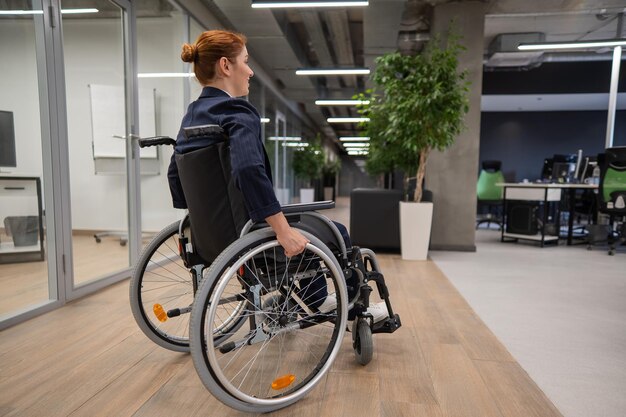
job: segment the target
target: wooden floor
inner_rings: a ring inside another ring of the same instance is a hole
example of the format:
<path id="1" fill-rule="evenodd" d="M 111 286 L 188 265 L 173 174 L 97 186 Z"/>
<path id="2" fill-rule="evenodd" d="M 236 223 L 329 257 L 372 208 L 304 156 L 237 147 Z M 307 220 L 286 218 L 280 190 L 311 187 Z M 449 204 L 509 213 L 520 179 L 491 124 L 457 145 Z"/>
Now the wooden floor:
<path id="1" fill-rule="evenodd" d="M 49 300 L 48 279 L 48 265 L 46 260 L 40 261 L 0 264 L 0 315 L 13 312 L 31 305 Z M 129 263 L 128 246 L 121 246 L 119 238 L 113 236 L 103 237 L 100 243 L 96 242 L 92 233 L 79 232 L 73 235 L 74 275 L 74 284 L 79 285 L 116 272 L 128 267 Z"/>
<path id="2" fill-rule="evenodd" d="M 367 417 L 371 416 L 548 417 L 561 415 L 503 346 L 485 326 L 433 262 L 404 262 L 397 255 L 380 255 L 379 260 L 388 282 L 394 307 L 401 316 L 403 327 L 393 334 L 374 335 L 375 352 L 373 361 L 365 368 L 357 364 L 348 340 L 329 374 L 309 396 L 294 405 L 271 415 Z M 93 295 L 0 333 L 0 416 L 233 416 L 244 415 L 222 405 L 205 390 L 196 373 L 189 355 L 170 352 L 156 346 L 143 335 L 134 322 L 129 308 L 127 282 L 122 282 Z"/>

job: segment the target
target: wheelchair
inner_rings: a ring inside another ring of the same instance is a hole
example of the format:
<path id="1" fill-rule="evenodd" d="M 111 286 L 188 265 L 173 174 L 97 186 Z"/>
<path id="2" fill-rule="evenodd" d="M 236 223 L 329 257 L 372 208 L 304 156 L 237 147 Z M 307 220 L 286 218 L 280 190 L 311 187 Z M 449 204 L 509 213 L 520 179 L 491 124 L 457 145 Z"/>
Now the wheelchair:
<path id="1" fill-rule="evenodd" d="M 364 366 L 373 358 L 372 333 L 392 333 L 402 326 L 399 315 L 393 313 L 386 284 L 373 251 L 355 246 L 347 248 L 336 225 L 317 211 L 335 207 L 332 201 L 282 206 L 282 210 L 292 227 L 297 227 L 310 241 L 302 254 L 287 258 L 268 224 L 248 221 L 242 196 L 231 177 L 228 141 L 217 125 L 206 125 L 184 129 L 188 140 L 195 140 L 202 145 L 185 153 L 175 155 L 180 179 L 188 206 L 188 216 L 162 230 L 144 250 L 132 274 L 130 286 L 130 299 L 133 315 L 142 331 L 159 346 L 175 351 L 190 352 L 196 370 L 205 387 L 221 402 L 239 411 L 260 413 L 274 411 L 294 403 L 309 393 L 325 376 L 339 352 L 350 318 L 352 342 L 357 361 Z M 384 320 L 376 323 L 367 311 L 373 282 L 390 315 Z M 165 137 L 140 139 L 140 146 L 175 145 L 175 140 Z"/>

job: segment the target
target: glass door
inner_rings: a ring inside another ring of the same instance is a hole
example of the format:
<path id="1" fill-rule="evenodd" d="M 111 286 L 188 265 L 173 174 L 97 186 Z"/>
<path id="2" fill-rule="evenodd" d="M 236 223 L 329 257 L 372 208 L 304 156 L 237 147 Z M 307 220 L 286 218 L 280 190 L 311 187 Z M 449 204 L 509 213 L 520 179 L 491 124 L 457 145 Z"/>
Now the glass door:
<path id="1" fill-rule="evenodd" d="M 76 289 L 94 283 L 106 283 L 128 276 L 128 270 L 136 258 L 139 246 L 138 201 L 138 153 L 135 141 L 137 100 L 134 61 L 130 52 L 134 37 L 134 22 L 131 16 L 130 3 L 124 1 L 86 0 L 79 3 L 84 12 L 62 14 L 65 84 L 67 106 L 68 164 L 70 205 L 72 278 L 67 290 L 68 298 L 78 295 Z"/>
<path id="2" fill-rule="evenodd" d="M 0 2 L 0 57 L 0 127 L 0 328 L 18 316 L 41 307 L 57 299 L 54 247 L 54 223 L 46 223 L 46 215 L 54 211 L 45 204 L 53 200 L 48 162 L 44 157 L 44 143 L 50 143 L 50 127 L 46 124 L 49 119 L 47 102 L 48 90 L 46 75 L 46 40 L 50 39 L 50 31 L 44 20 L 44 7 L 40 1 L 25 1 L 21 2 Z"/>
<path id="3" fill-rule="evenodd" d="M 276 114 L 274 144 L 274 156 L 273 177 L 276 194 L 278 200 L 281 205 L 290 204 L 290 190 L 286 180 L 287 178 L 287 163 L 286 159 L 287 155 L 287 149 L 284 142 L 287 140 L 287 128 L 285 115 L 277 109 Z"/>

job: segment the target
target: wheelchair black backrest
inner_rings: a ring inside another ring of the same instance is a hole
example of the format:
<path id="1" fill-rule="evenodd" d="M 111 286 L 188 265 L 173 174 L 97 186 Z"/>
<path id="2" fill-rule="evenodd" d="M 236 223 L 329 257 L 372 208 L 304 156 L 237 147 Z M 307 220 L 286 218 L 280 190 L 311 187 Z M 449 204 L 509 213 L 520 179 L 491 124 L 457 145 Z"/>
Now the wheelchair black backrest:
<path id="1" fill-rule="evenodd" d="M 228 139 L 217 124 L 185 128 L 187 140 L 201 142 L 203 147 L 196 149 L 190 146 L 191 150 L 184 153 L 176 153 L 175 158 L 190 217 L 193 244 L 195 253 L 208 263 L 212 262 L 228 245 L 237 239 L 243 227 L 249 218 L 241 191 L 237 188 L 231 174 L 230 155 Z"/>
<path id="2" fill-rule="evenodd" d="M 175 158 L 182 187 L 188 207 L 194 252 L 208 265 L 231 243 L 237 239 L 249 219 L 243 195 L 235 184 L 231 170 L 229 140 L 218 125 L 204 125 L 184 128 L 186 140 L 196 142 L 198 146 L 187 146 L 184 153 L 177 152 Z M 305 230 L 316 236 L 334 252 L 339 256 L 345 255 L 341 250 L 342 236 L 336 236 L 337 230 L 328 220 L 306 211 L 330 208 L 329 202 L 289 205 L 281 207 L 291 225 Z M 255 225 L 252 229 L 267 227 L 265 223 Z"/>

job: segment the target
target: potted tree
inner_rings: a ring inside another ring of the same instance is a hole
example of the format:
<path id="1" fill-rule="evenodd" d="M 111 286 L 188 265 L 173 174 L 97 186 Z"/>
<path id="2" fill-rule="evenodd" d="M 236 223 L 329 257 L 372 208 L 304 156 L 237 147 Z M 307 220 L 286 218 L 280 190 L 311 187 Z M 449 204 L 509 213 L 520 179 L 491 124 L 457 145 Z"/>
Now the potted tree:
<path id="1" fill-rule="evenodd" d="M 314 181 L 321 177 L 325 158 L 321 146 L 319 138 L 309 143 L 303 143 L 302 146 L 295 149 L 292 162 L 294 173 L 297 177 L 305 181 L 306 187 L 300 189 L 300 203 L 313 202 L 315 199 L 315 194 Z"/>
<path id="2" fill-rule="evenodd" d="M 406 173 L 415 172 L 416 188 L 409 202 L 400 203 L 401 250 L 403 259 L 425 260 L 427 256 L 433 208 L 432 203 L 421 202 L 424 176 L 429 154 L 433 150 L 443 151 L 451 145 L 463 128 L 463 118 L 468 109 L 468 98 L 469 84 L 466 80 L 467 71 L 458 71 L 458 55 L 463 49 L 456 34 L 450 33 L 445 47 L 441 46 L 438 36 L 432 39 L 421 54 L 403 55 L 397 52 L 386 54 L 376 59 L 376 68 L 371 78 L 377 91 L 363 95 L 370 103 L 360 107 L 360 113 L 370 118 L 370 122 L 364 125 L 365 132 L 370 136 L 370 164 L 402 169 Z"/>
<path id="3" fill-rule="evenodd" d="M 341 161 L 339 158 L 333 159 L 327 158 L 322 169 L 323 186 L 324 196 L 324 200 L 335 200 L 335 192 L 337 176 L 341 170 Z"/>

